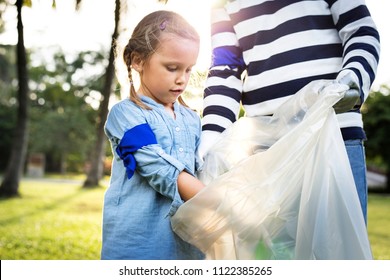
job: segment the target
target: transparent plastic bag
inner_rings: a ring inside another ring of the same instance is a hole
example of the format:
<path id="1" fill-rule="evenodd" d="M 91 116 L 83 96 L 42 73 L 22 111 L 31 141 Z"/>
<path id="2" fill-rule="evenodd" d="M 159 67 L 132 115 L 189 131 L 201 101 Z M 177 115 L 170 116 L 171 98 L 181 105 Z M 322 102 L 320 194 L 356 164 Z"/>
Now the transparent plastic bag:
<path id="1" fill-rule="evenodd" d="M 224 132 L 214 146 L 206 156 L 203 169 L 198 175 L 208 186 L 181 206 L 171 220 L 173 230 L 183 239 L 196 246 L 205 253 L 207 259 L 372 259 L 371 249 L 352 174 L 336 117 L 332 107 L 342 96 L 346 89 L 330 81 L 321 80 L 309 84 L 283 104 L 272 117 L 263 117 L 241 118 Z"/>

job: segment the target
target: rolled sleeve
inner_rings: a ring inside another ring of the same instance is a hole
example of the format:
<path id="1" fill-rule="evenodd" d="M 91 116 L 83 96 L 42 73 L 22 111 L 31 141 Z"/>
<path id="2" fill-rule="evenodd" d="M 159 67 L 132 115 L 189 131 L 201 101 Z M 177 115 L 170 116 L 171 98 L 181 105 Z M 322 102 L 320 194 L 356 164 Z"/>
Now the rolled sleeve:
<path id="1" fill-rule="evenodd" d="M 140 193 L 144 192 L 150 194 L 149 198 L 155 200 L 157 204 L 163 199 L 166 204 L 170 200 L 170 205 L 165 213 L 171 217 L 184 202 L 179 194 L 177 180 L 180 173 L 185 170 L 191 174 L 195 174 L 195 150 L 199 140 L 200 128 L 200 118 L 190 110 L 182 107 L 175 103 L 176 120 L 167 117 L 164 107 L 145 97 L 143 100 L 154 110 L 145 110 L 138 107 L 129 100 L 124 100 L 114 105 L 111 109 L 105 125 L 105 132 L 111 143 L 112 149 L 116 162 L 115 176 L 119 178 L 118 183 L 130 186 L 129 192 Z M 145 132 L 149 135 L 154 134 L 156 142 L 150 137 L 154 141 L 145 141 Z M 120 186 L 118 193 L 122 192 L 122 186 Z M 158 195 L 152 193 L 157 191 Z M 118 163 L 122 160 L 123 164 Z"/>
<path id="2" fill-rule="evenodd" d="M 166 197 L 172 199 L 172 204 L 170 209 L 168 215 L 172 216 L 183 202 L 178 191 L 177 180 L 180 173 L 185 169 L 185 165 L 167 153 L 158 145 L 149 145 L 142 148 L 133 154 L 137 163 L 137 172 L 148 181 L 149 185 L 157 192 Z"/>

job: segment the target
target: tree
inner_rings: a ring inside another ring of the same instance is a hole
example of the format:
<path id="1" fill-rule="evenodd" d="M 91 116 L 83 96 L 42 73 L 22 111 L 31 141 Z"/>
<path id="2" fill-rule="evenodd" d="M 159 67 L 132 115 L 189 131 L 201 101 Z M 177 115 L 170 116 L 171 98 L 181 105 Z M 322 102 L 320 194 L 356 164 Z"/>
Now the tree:
<path id="1" fill-rule="evenodd" d="M 38 134 L 40 137 L 36 141 L 32 141 L 30 151 L 32 152 L 45 153 L 52 163 L 50 167 L 53 168 L 53 163 L 57 163 L 56 166 L 62 174 L 66 173 L 70 162 L 71 163 L 75 164 L 76 159 L 80 159 L 79 161 L 85 162 L 85 156 L 87 153 L 87 147 L 90 141 L 89 139 L 93 134 L 93 125 L 88 119 L 87 113 L 75 107 L 69 107 L 64 107 L 64 110 L 47 112 L 43 115 L 41 117 L 39 122 L 31 122 L 32 133 L 30 138 L 35 138 Z M 74 160 L 68 160 L 71 156 Z"/>
<path id="2" fill-rule="evenodd" d="M 23 0 L 17 0 L 15 4 L 17 9 L 17 27 L 18 39 L 16 57 L 17 57 L 18 91 L 18 105 L 16 125 L 13 136 L 13 144 L 11 148 L 11 154 L 3 180 L 0 186 L 0 196 L 10 197 L 19 195 L 18 191 L 20 178 L 22 173 L 27 149 L 28 137 L 28 94 L 29 94 L 27 65 L 26 51 L 24 43 L 24 36 L 22 16 L 22 12 Z"/>
<path id="3" fill-rule="evenodd" d="M 380 91 L 371 92 L 369 97 L 365 103 L 363 110 L 364 124 L 368 140 L 365 144 L 368 159 L 377 158 L 383 163 L 386 169 L 387 181 L 386 191 L 390 193 L 390 133 L 389 129 L 390 125 L 390 89 L 388 86 L 382 85 L 379 90 Z"/>
<path id="4" fill-rule="evenodd" d="M 15 75 L 16 70 L 15 46 L 4 45 L 0 45 L 0 89 L 1 87 L 0 101 L 0 170 L 4 171 L 7 166 L 7 161 L 10 155 L 10 148 L 12 144 L 12 133 L 16 124 L 16 112 L 15 107 L 16 97 L 16 88 L 13 81 L 16 80 Z"/>
<path id="5" fill-rule="evenodd" d="M 51 171 L 64 173 L 70 170 L 76 172 L 82 172 L 91 145 L 95 139 L 95 122 L 97 115 L 95 104 L 100 101 L 100 93 L 104 71 L 103 66 L 106 60 L 101 52 L 89 51 L 81 52 L 71 57 L 65 55 L 59 50 L 49 59 L 43 59 L 39 65 L 30 68 L 31 109 L 30 114 L 30 130 L 29 153 L 44 153 L 46 157 L 46 171 Z"/>
<path id="6" fill-rule="evenodd" d="M 17 29 L 18 39 L 16 51 L 17 63 L 18 89 L 18 105 L 16 125 L 14 131 L 10 158 L 7 165 L 3 180 L 0 186 L 0 196 L 10 197 L 19 196 L 19 183 L 23 170 L 26 156 L 28 140 L 28 127 L 29 119 L 28 115 L 29 111 L 29 87 L 28 82 L 29 82 L 27 66 L 27 59 L 26 50 L 24 42 L 24 29 L 22 17 L 22 9 L 23 5 L 31 6 L 31 0 L 16 0 L 15 4 L 17 11 Z M 78 7 L 81 0 L 76 0 L 76 10 Z M 52 1 L 52 6 L 55 7 L 55 0 Z M 5 3 L 5 0 L 0 2 Z"/>
<path id="7" fill-rule="evenodd" d="M 103 100 L 99 107 L 99 117 L 97 121 L 97 140 L 94 147 L 91 158 L 91 167 L 87 174 L 87 178 L 84 183 L 84 188 L 99 186 L 99 182 L 103 175 L 103 163 L 105 151 L 105 147 L 107 140 L 104 131 L 104 125 L 107 118 L 108 110 L 109 100 L 111 93 L 113 84 L 115 72 L 115 66 L 114 62 L 115 58 L 115 44 L 117 39 L 119 35 L 119 28 L 121 13 L 121 0 L 115 0 L 115 24 L 109 56 L 109 62 L 106 70 L 105 81 L 104 87 L 102 92 Z M 169 0 L 159 0 L 157 1 L 166 4 Z"/>
<path id="8" fill-rule="evenodd" d="M 87 174 L 87 178 L 84 183 L 84 187 L 91 187 L 98 186 L 99 182 L 103 175 L 103 161 L 105 153 L 105 146 L 107 142 L 104 131 L 104 125 L 107 118 L 108 112 L 109 101 L 112 90 L 115 74 L 115 44 L 118 38 L 119 34 L 119 29 L 121 10 L 121 0 L 115 0 L 115 22 L 114 31 L 112 35 L 112 38 L 108 64 L 106 69 L 104 86 L 102 92 L 103 99 L 99 106 L 99 116 L 97 122 L 97 139 L 92 153 L 91 162 L 91 167 Z"/>

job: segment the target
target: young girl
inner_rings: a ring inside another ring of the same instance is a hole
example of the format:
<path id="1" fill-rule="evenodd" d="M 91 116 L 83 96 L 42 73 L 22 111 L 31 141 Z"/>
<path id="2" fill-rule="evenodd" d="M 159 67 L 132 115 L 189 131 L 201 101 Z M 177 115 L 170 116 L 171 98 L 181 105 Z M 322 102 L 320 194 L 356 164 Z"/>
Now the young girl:
<path id="1" fill-rule="evenodd" d="M 196 62 L 199 50 L 199 35 L 182 17 L 175 13 L 167 11 L 158 11 L 148 15 L 139 22 L 124 50 L 123 57 L 126 65 L 131 86 L 129 99 L 123 100 L 112 107 L 105 126 L 105 131 L 111 143 L 114 156 L 110 186 L 105 194 L 103 216 L 103 230 L 102 259 L 200 259 L 204 256 L 198 249 L 180 239 L 171 229 L 170 218 L 182 203 L 190 198 L 204 186 L 194 175 L 196 171 L 196 150 L 198 146 L 201 128 L 199 116 L 192 110 L 188 108 L 180 97 L 188 82 L 192 68 Z M 132 74 L 133 69 L 140 74 L 140 85 L 138 89 L 134 88 Z"/>

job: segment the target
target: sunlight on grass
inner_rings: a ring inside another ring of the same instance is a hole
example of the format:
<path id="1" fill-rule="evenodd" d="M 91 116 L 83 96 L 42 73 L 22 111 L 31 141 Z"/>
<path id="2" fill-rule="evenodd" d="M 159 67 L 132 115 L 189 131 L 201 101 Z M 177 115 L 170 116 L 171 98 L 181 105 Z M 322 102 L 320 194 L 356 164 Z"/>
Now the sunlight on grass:
<path id="1" fill-rule="evenodd" d="M 105 187 L 93 189 L 83 189 L 78 177 L 75 181 L 52 179 L 43 180 L 23 180 L 20 188 L 21 198 L 6 199 L 0 200 L 0 260 L 96 260 L 100 259 L 102 210 Z M 369 203 L 368 231 L 373 253 L 375 259 L 390 259 L 390 220 L 388 216 L 390 212 L 390 196 L 385 196 L 369 194 Z"/>
<path id="2" fill-rule="evenodd" d="M 390 209 L 390 195 L 377 195 L 369 194 L 368 207 L 368 231 L 372 249 L 373 253 L 375 259 L 390 260 L 390 215 L 389 217 Z"/>
<path id="3" fill-rule="evenodd" d="M 85 190 L 76 183 L 62 183 L 27 181 L 21 184 L 21 192 L 22 198 L 17 198 L 0 201 L 0 259 L 7 259 L 70 259 L 74 260 L 81 259 L 99 259 L 101 242 L 101 216 L 104 188 Z"/>

